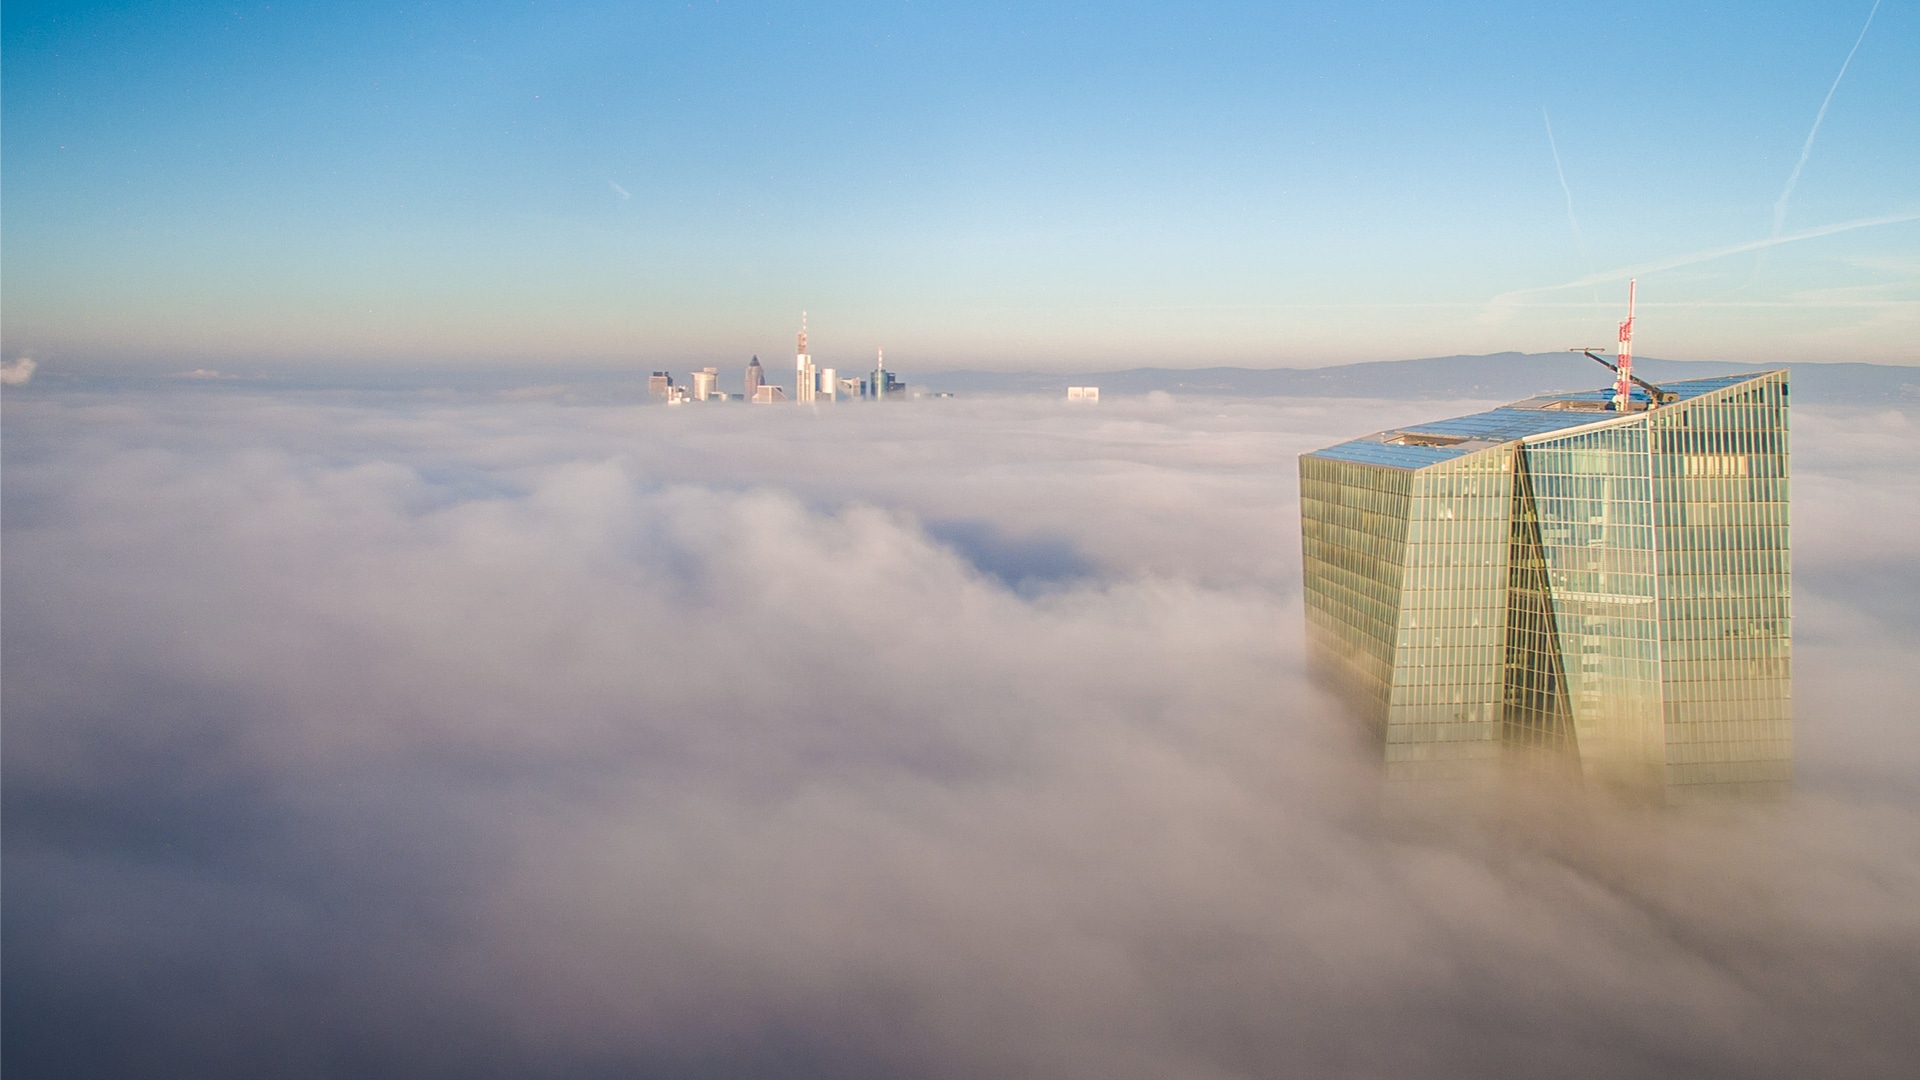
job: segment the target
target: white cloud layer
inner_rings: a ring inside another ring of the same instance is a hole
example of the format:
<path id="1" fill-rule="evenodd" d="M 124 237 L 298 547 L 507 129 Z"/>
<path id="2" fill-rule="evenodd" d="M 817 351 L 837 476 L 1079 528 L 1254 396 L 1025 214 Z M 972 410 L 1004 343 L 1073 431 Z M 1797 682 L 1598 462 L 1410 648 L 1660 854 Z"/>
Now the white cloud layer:
<path id="1" fill-rule="evenodd" d="M 1802 411 L 1796 419 L 1801 791 L 1789 806 L 1661 817 L 1562 807 L 1572 822 L 1408 834 L 1376 823 L 1365 772 L 1332 712 L 1302 677 L 1294 454 L 1345 436 L 1445 410 L 1430 403 L 1131 400 L 1073 412 L 1050 400 L 964 401 L 836 409 L 630 408 L 540 400 L 273 395 L 178 383 L 145 396 L 46 390 L 9 397 L 5 413 L 6 1059 L 21 1074 L 149 1071 L 184 1075 L 1587 1076 L 1894 1076 L 1920 1052 L 1920 765 L 1909 706 L 1920 681 L 1902 660 L 1920 638 L 1911 589 L 1920 438 L 1906 414 Z"/>

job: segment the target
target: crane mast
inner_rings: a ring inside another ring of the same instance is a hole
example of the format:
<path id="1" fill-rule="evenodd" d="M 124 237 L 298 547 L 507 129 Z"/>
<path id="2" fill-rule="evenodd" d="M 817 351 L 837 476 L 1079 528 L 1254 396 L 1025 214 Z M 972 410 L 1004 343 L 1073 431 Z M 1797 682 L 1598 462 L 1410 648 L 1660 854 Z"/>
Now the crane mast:
<path id="1" fill-rule="evenodd" d="M 1632 337 L 1637 281 L 1630 280 L 1627 318 L 1618 325 L 1617 362 L 1607 360 L 1597 352 L 1600 347 L 1570 349 L 1582 353 L 1615 373 L 1614 393 L 1610 401 L 1611 409 L 1621 412 L 1630 411 L 1633 407 L 1631 396 L 1633 386 L 1639 386 L 1646 394 L 1649 408 L 1672 403 L 1678 400 L 1677 394 L 1650 383 L 1632 373 Z"/>
<path id="2" fill-rule="evenodd" d="M 1627 318 L 1618 325 L 1618 346 L 1614 403 L 1615 411 L 1624 412 L 1631 409 L 1631 392 L 1634 381 L 1632 373 L 1632 336 L 1637 279 L 1629 281 L 1629 300 Z"/>

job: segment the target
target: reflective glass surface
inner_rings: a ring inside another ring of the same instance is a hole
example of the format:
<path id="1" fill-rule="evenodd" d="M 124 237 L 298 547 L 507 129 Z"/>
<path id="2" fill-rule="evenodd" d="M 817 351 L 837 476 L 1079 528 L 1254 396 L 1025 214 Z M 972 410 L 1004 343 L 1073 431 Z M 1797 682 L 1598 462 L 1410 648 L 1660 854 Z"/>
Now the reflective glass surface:
<path id="1" fill-rule="evenodd" d="M 1667 779 L 1672 786 L 1729 785 L 1760 789 L 1782 785 L 1791 778 L 1791 557 L 1789 539 L 1788 381 L 1781 371 L 1722 393 L 1657 411 L 1649 419 L 1655 492 Z"/>
<path id="2" fill-rule="evenodd" d="M 1571 766 L 1594 781 L 1683 797 L 1696 792 L 1775 789 L 1791 778 L 1790 575 L 1786 372 L 1671 383 L 1677 402 L 1625 413 L 1604 411 L 1604 391 L 1546 395 L 1484 414 L 1378 433 L 1301 457 L 1306 614 L 1317 667 L 1334 677 L 1379 740 L 1390 778 L 1461 781 L 1504 764 Z"/>

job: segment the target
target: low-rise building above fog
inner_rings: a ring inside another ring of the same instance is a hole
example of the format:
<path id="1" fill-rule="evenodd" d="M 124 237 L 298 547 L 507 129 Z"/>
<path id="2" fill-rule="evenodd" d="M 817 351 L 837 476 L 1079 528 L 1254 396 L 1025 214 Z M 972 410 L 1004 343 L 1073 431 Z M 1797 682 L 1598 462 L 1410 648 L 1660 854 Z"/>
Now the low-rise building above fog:
<path id="1" fill-rule="evenodd" d="M 1390 779 L 1470 786 L 1511 765 L 1564 768 L 1591 780 L 1676 800 L 1704 793 L 1783 791 L 1792 776 L 1788 373 L 1772 371 L 1667 384 L 1651 394 L 1635 386 L 1623 407 L 1612 390 L 1543 395 L 1475 415 L 1382 431 L 1300 457 L 1306 619 L 1315 667 L 1332 681 L 1375 739 Z"/>

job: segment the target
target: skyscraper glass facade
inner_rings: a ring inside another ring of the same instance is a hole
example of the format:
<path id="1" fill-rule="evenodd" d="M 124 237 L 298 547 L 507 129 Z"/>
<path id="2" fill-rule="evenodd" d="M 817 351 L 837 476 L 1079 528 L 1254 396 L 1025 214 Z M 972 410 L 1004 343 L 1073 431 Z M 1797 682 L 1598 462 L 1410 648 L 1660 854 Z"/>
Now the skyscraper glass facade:
<path id="1" fill-rule="evenodd" d="M 1609 785 L 1680 798 L 1710 792 L 1781 790 L 1791 777 L 1790 578 L 1786 372 L 1671 383 L 1658 404 L 1639 391 L 1629 412 L 1612 411 L 1609 390 L 1547 395 L 1484 413 L 1379 433 L 1301 456 L 1305 608 L 1316 665 L 1340 687 L 1379 743 L 1391 779 L 1471 783 L 1513 766 L 1563 769 Z"/>

